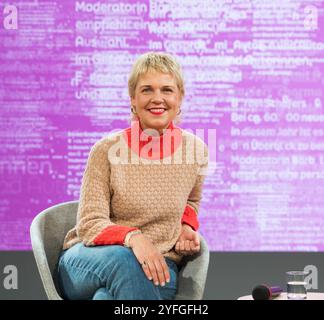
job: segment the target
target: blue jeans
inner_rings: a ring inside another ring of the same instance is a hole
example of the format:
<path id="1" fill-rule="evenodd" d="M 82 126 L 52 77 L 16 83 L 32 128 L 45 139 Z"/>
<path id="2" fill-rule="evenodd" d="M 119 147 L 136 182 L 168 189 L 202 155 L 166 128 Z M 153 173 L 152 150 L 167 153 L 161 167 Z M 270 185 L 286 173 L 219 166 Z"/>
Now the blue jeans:
<path id="1" fill-rule="evenodd" d="M 75 300 L 173 300 L 177 292 L 178 270 L 178 266 L 172 259 L 165 258 L 167 264 L 169 268 L 170 278 L 170 283 L 166 282 L 164 287 L 154 285 L 153 281 L 148 279 L 145 274 L 132 249 L 118 245 L 113 245 L 90 247 L 85 247 L 82 243 L 78 243 L 67 250 L 62 251 L 55 271 L 59 288 L 64 299 Z"/>

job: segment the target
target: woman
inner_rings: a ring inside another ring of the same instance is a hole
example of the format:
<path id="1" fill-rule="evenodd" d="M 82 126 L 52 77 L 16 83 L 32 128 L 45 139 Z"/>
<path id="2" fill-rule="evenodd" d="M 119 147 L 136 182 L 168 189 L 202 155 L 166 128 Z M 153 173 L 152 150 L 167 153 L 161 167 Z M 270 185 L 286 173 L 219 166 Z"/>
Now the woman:
<path id="1" fill-rule="evenodd" d="M 197 231 L 199 224 L 197 217 L 203 182 L 207 166 L 208 150 L 203 141 L 194 135 L 177 127 L 173 123 L 181 112 L 180 106 L 184 95 L 184 85 L 180 67 L 173 57 L 164 53 L 148 53 L 139 57 L 133 67 L 128 83 L 133 117 L 131 127 L 103 138 L 92 147 L 83 177 L 76 225 L 66 236 L 57 269 L 60 289 L 65 299 L 100 299 L 104 300 L 137 299 L 173 299 L 177 291 L 178 269 L 182 256 L 196 254 L 200 249 L 199 237 Z"/>

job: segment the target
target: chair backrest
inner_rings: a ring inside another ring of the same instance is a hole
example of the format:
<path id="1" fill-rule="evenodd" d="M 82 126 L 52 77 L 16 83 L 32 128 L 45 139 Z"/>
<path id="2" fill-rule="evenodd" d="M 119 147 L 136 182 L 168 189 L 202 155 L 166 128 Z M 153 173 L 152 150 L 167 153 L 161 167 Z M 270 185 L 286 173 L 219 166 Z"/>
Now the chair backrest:
<path id="1" fill-rule="evenodd" d="M 31 242 L 35 258 L 46 293 L 49 299 L 61 299 L 53 283 L 53 277 L 54 271 L 60 252 L 61 252 L 64 239 L 68 231 L 75 226 L 78 206 L 78 201 L 72 201 L 58 204 L 43 211 L 34 218 L 30 228 Z"/>

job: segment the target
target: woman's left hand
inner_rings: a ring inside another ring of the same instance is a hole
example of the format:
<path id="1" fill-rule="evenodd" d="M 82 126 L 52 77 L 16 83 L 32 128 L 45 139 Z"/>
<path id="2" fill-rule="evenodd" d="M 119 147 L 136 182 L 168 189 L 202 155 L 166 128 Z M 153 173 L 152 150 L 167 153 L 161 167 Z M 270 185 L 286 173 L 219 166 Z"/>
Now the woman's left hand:
<path id="1" fill-rule="evenodd" d="M 178 254 L 183 255 L 192 255 L 200 251 L 200 241 L 199 234 L 190 227 L 189 225 L 183 224 L 181 233 L 177 241 L 175 246 L 175 250 Z"/>

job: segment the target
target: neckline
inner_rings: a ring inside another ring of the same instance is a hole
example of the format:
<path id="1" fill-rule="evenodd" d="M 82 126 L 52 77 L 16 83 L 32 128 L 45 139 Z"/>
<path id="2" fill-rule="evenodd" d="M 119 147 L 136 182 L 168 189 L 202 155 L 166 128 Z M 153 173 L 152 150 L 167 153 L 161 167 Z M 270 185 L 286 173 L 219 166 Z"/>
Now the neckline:
<path id="1" fill-rule="evenodd" d="M 123 135 L 127 143 L 129 148 L 133 151 L 141 158 L 152 160 L 160 160 L 164 158 L 172 156 L 179 147 L 182 142 L 182 132 L 180 128 L 176 126 L 171 121 L 167 129 L 163 129 L 163 133 L 158 136 L 149 135 L 141 128 L 139 120 L 136 120 L 131 122 L 131 127 L 125 129 Z"/>
<path id="2" fill-rule="evenodd" d="M 145 132 L 147 130 L 151 130 L 149 129 L 144 129 L 143 131 L 141 124 L 139 120 L 137 120 L 138 124 L 134 124 L 137 126 L 138 125 L 139 135 L 140 136 L 142 140 L 147 140 L 151 139 L 155 141 L 159 140 L 163 140 L 163 138 L 169 136 L 175 128 L 175 127 L 172 121 L 170 123 L 166 129 L 163 129 L 163 133 L 158 136 L 150 135 Z M 136 122 L 135 120 L 134 122 Z"/>

